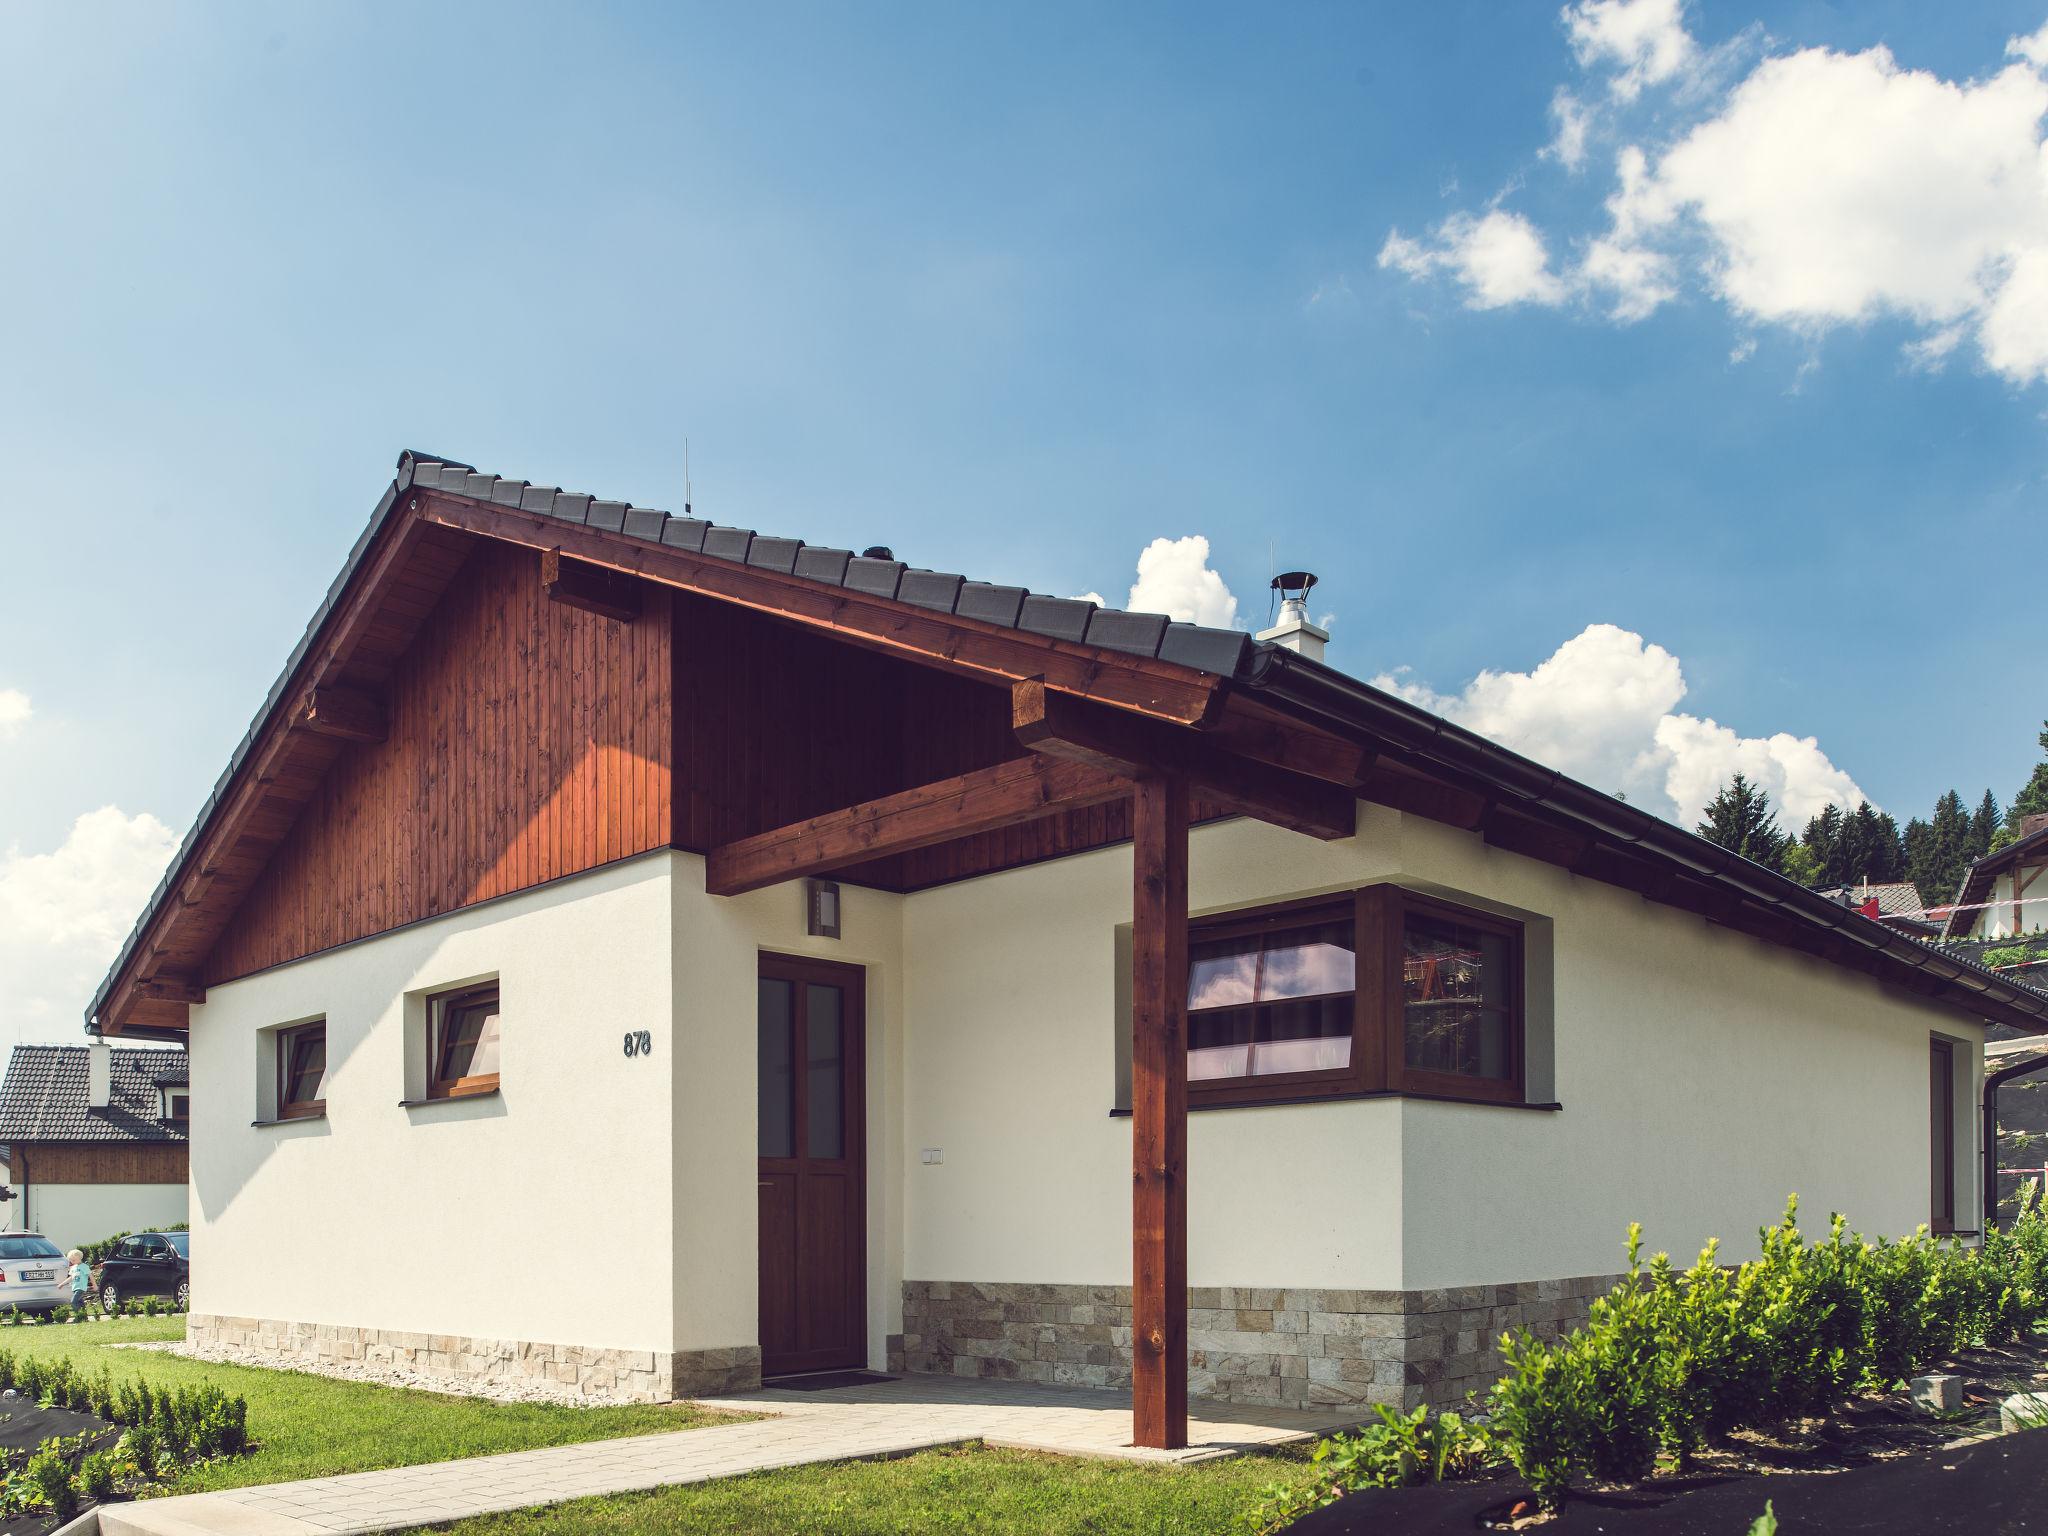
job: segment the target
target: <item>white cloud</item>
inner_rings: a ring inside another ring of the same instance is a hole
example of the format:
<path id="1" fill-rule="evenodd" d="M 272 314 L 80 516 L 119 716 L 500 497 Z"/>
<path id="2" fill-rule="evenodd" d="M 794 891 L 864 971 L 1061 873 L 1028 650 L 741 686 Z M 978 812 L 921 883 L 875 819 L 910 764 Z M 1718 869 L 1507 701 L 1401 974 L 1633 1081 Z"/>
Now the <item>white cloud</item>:
<path id="1" fill-rule="evenodd" d="M 1561 13 L 1568 39 L 1583 68 L 1616 72 L 1597 118 L 1568 87 L 1553 99 L 1558 133 L 1541 154 L 1570 171 L 1585 157 L 1589 134 L 1622 137 L 1605 224 L 1559 243 L 1569 256 L 1553 270 L 1549 235 L 1518 215 L 1455 213 L 1422 242 L 1391 231 L 1380 264 L 1417 279 L 1448 273 L 1465 283 L 1471 308 L 1576 299 L 1620 322 L 1638 321 L 1690 290 L 1722 302 L 1747 331 L 1768 324 L 1814 338 L 1832 326 L 1895 318 L 1918 330 L 1905 355 L 1913 367 L 1936 367 L 1967 337 L 1990 369 L 2023 385 L 2048 379 L 2048 28 L 2006 43 L 2010 64 L 1961 80 L 1902 65 L 1882 44 L 1850 53 L 1815 46 L 1758 58 L 1744 39 L 1705 54 L 1687 33 L 1679 0 L 1584 0 Z M 1487 266 L 1466 253 L 1494 220 L 1505 220 Z M 1630 104 L 1656 87 L 1657 103 Z"/>
<path id="2" fill-rule="evenodd" d="M 1611 624 L 1592 624 L 1529 672 L 1482 672 L 1460 691 L 1447 695 L 1397 675 L 1381 675 L 1373 683 L 1597 788 L 1625 793 L 1630 801 L 1691 828 L 1712 795 L 1739 769 L 1766 790 L 1780 809 L 1782 826 L 1795 831 L 1827 803 L 1853 804 L 1864 796 L 1851 778 L 1830 762 L 1815 740 L 1782 734 L 1749 739 L 1716 722 L 1675 711 L 1687 690 L 1678 658 L 1664 648 Z"/>
<path id="3" fill-rule="evenodd" d="M 1551 114 L 1556 124 L 1556 131 L 1551 143 L 1540 152 L 1541 157 L 1555 160 L 1569 172 L 1576 173 L 1583 168 L 1587 155 L 1587 142 L 1594 115 L 1569 89 L 1561 87 L 1552 95 Z"/>
<path id="4" fill-rule="evenodd" d="M 0 687 L 0 739 L 13 735 L 31 718 L 32 710 L 28 695 L 16 689 Z"/>
<path id="5" fill-rule="evenodd" d="M 1443 271 L 1464 285 L 1466 307 L 1483 310 L 1523 303 L 1556 305 L 1568 297 L 1568 287 L 1552 269 L 1542 237 L 1533 224 L 1521 215 L 1496 208 L 1477 219 L 1461 212 L 1446 219 L 1424 240 L 1414 240 L 1392 230 L 1378 255 L 1378 264 L 1418 279 Z"/>
<path id="6" fill-rule="evenodd" d="M 1617 71 L 1610 83 L 1611 93 L 1624 100 L 1633 100 L 1645 86 L 1662 84 L 1680 73 L 1697 55 L 1696 45 L 1684 26 L 1682 0 L 1583 0 L 1565 7 L 1560 16 L 1580 66 L 1589 69 L 1608 67 Z"/>
<path id="7" fill-rule="evenodd" d="M 14 847 L 0 855 L 0 1020 L 12 1022 L 29 1038 L 68 1038 L 79 1031 L 94 989 L 179 843 L 178 834 L 148 812 L 130 816 L 111 804 L 78 817 L 62 843 L 52 852 L 27 854 Z"/>
<path id="8" fill-rule="evenodd" d="M 1227 629 L 1235 623 L 1237 602 L 1218 573 L 1209 568 L 1210 544 L 1205 536 L 1191 535 L 1177 539 L 1156 538 L 1138 555 L 1136 581 L 1130 590 L 1128 605 L 1131 610 L 1166 614 L 1177 620 Z"/>

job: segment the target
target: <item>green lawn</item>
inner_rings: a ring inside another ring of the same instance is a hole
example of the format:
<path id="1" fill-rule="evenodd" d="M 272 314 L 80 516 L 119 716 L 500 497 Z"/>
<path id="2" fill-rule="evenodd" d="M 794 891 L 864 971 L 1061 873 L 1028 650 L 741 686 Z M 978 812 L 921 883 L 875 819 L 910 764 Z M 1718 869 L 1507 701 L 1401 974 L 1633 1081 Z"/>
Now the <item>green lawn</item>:
<path id="1" fill-rule="evenodd" d="M 247 1397 L 249 1431 L 259 1448 L 250 1455 L 194 1470 L 171 1490 L 187 1492 L 289 1480 L 599 1439 L 685 1429 L 728 1420 L 685 1404 L 576 1408 L 556 1405 L 494 1403 L 295 1373 L 197 1362 L 157 1352 L 105 1347 L 111 1343 L 182 1338 L 183 1318 L 132 1318 L 91 1324 L 0 1327 L 0 1346 L 19 1357 L 67 1357 L 91 1373 L 107 1364 L 117 1380 L 143 1375 L 154 1386 L 210 1382 Z"/>
<path id="2" fill-rule="evenodd" d="M 1304 1452 L 1250 1455 L 1178 1468 L 969 1448 L 923 1452 L 891 1461 L 851 1463 L 762 1473 L 643 1494 L 587 1499 L 507 1515 L 480 1517 L 440 1528 L 454 1536 L 644 1536 L 687 1531 L 693 1536 L 763 1536 L 802 1532 L 815 1536 L 923 1536 L 927 1533 L 975 1533 L 979 1536 L 1231 1536 L 1246 1529 L 1241 1519 L 1271 1483 L 1305 1484 L 1310 1473 Z"/>

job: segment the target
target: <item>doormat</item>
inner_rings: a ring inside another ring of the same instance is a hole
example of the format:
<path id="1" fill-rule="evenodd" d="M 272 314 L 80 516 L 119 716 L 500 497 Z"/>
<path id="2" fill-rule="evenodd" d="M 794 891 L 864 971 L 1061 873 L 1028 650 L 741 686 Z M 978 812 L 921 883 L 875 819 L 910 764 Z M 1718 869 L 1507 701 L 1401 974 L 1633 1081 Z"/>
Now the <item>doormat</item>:
<path id="1" fill-rule="evenodd" d="M 895 1381 L 897 1377 L 861 1370 L 842 1370 L 763 1379 L 763 1387 L 782 1390 L 803 1391 L 819 1391 L 879 1384 Z"/>

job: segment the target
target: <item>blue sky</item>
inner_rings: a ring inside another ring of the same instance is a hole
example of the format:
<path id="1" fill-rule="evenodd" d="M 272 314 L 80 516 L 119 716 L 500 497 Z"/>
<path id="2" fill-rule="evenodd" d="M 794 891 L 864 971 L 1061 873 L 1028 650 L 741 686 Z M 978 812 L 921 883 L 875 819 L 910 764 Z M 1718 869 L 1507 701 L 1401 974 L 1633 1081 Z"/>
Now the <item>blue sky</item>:
<path id="1" fill-rule="evenodd" d="M 1235 7 L 106 6 L 17 2 L 0 10 L 0 498 L 13 578 L 0 612 L 0 914 L 41 933 L 0 953 L 0 1005 L 29 1034 L 68 1034 L 93 973 L 240 734 L 406 446 L 549 483 L 676 507 L 689 435 L 699 513 L 832 544 L 888 543 L 914 562 L 1123 602 L 1150 541 L 1198 535 L 1242 622 L 1261 623 L 1273 568 L 1314 567 L 1337 665 L 1399 685 L 1595 781 L 1681 814 L 1693 779 L 1762 750 L 1795 796 L 1849 782 L 1904 819 L 1951 785 L 2009 795 L 2037 755 L 2039 612 L 2006 578 L 2037 554 L 2047 391 L 2026 260 L 2048 223 L 1997 179 L 2040 139 L 2039 78 L 2007 42 L 2037 32 L 2048 6 L 1728 5 L 1460 5 Z M 1875 176 L 1836 144 L 1811 145 L 1822 253 L 1783 255 L 1761 211 L 1723 196 L 1769 83 L 1811 102 L 1840 84 L 1849 131 L 1865 84 L 1926 110 L 1917 133 L 1964 161 Z M 1595 262 L 1628 148 L 1644 150 L 1653 193 L 1627 205 L 1627 271 Z M 1589 127 L 1574 170 L 1558 145 L 1560 90 Z M 1967 249 L 1893 250 L 1931 226 L 1964 228 Z M 1806 87 L 1768 71 L 1804 58 L 1819 72 Z"/>

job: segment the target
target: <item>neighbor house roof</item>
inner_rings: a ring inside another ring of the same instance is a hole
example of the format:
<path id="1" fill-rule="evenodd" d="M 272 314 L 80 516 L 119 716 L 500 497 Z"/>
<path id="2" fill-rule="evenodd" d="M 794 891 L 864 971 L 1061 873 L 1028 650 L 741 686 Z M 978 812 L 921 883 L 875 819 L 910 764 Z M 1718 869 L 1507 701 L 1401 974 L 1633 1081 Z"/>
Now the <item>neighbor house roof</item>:
<path id="1" fill-rule="evenodd" d="M 986 582 L 480 472 L 456 461 L 407 452 L 375 512 L 94 997 L 88 1016 L 108 1028 L 149 1028 L 169 1012 L 180 1022 L 197 985 L 176 967 L 196 965 L 205 929 L 181 946 L 168 941 L 175 924 L 240 900 L 262 839 L 232 840 L 236 825 L 275 830 L 296 812 L 285 792 L 325 771 L 315 749 L 284 763 L 288 733 L 311 720 L 318 683 L 343 675 L 337 634 L 355 620 L 372 643 L 398 648 L 409 641 L 405 556 L 456 568 L 462 547 L 432 541 L 480 535 L 598 563 L 620 574 L 763 610 L 851 641 L 997 677 L 1026 677 L 1185 726 L 1278 727 L 1342 747 L 1363 767 L 1345 785 L 1362 797 L 1465 827 L 1493 844 L 1701 915 L 1732 929 L 1874 975 L 1972 1013 L 2026 1028 L 2048 1024 L 2048 995 L 1869 919 L 1687 831 L 1295 651 L 1244 635 Z M 116 1000 L 129 1017 L 107 1016 Z"/>
<path id="2" fill-rule="evenodd" d="M 1821 894 L 1832 899 L 1847 899 L 1858 905 L 1875 899 L 1881 915 L 1918 917 L 1923 911 L 1922 898 L 1915 885 L 1909 882 L 1875 884 L 1867 883 L 1823 889 Z"/>
<path id="3" fill-rule="evenodd" d="M 186 1142 L 184 1126 L 166 1122 L 159 1114 L 160 1086 L 184 1086 L 188 1077 L 183 1050 L 119 1046 L 110 1048 L 110 1103 L 102 1109 L 88 1105 L 88 1046 L 23 1045 L 15 1047 L 0 1087 L 0 1139 L 9 1142 Z"/>
<path id="4" fill-rule="evenodd" d="M 1998 876 L 2023 863 L 2048 862 L 2048 825 L 2043 825 L 2002 848 L 1974 861 L 1967 870 L 1953 909 L 1948 912 L 1944 932 L 1945 937 L 1957 937 L 1974 927 L 1977 915 L 1989 897 Z"/>

